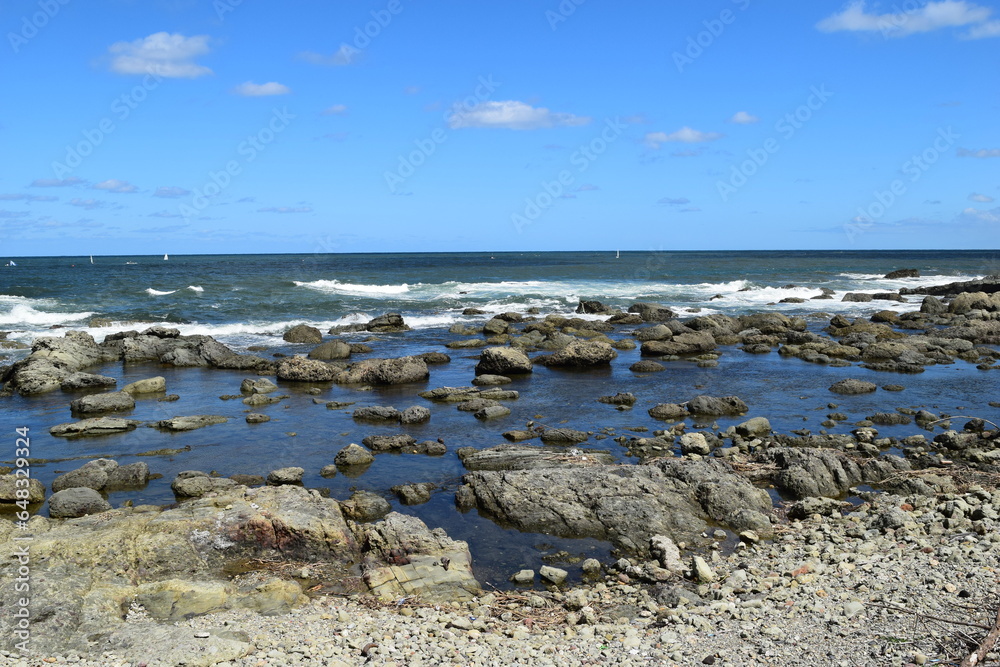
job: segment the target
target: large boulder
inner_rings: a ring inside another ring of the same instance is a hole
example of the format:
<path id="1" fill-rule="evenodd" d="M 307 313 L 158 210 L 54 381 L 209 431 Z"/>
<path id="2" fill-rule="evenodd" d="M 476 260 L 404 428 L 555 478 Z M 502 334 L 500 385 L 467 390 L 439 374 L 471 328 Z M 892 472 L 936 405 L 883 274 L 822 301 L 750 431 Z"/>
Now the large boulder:
<path id="1" fill-rule="evenodd" d="M 664 322 L 674 318 L 675 314 L 672 310 L 663 305 L 644 302 L 637 302 L 629 307 L 627 312 L 639 314 L 643 321 L 648 322 Z"/>
<path id="2" fill-rule="evenodd" d="M 596 366 L 607 365 L 618 356 L 616 351 L 606 342 L 595 340 L 576 340 L 557 352 L 543 359 L 545 365 L 551 367 L 588 368 Z"/>
<path id="3" fill-rule="evenodd" d="M 708 521 L 726 522 L 731 515 L 746 509 L 765 515 L 772 507 L 767 491 L 758 489 L 720 460 L 683 461 L 678 459 L 662 459 L 653 464 L 556 467 L 524 470 L 476 471 L 466 474 L 464 479 L 481 511 L 521 530 L 575 538 L 586 537 L 607 540 L 624 549 L 641 553 L 648 550 L 650 537 L 664 535 L 678 541 L 694 542 L 708 527 Z"/>
<path id="4" fill-rule="evenodd" d="M 85 368 L 118 359 L 116 352 L 102 349 L 89 334 L 69 330 L 62 338 L 50 337 L 42 337 L 35 340 L 32 345 L 32 352 L 27 358 L 16 363 L 12 369 L 12 384 L 23 396 L 47 392 L 60 388 L 63 382 L 75 373 Z"/>
<path id="5" fill-rule="evenodd" d="M 774 447 L 764 451 L 760 458 L 761 462 L 773 464 L 778 470 L 770 477 L 775 486 L 797 499 L 809 497 L 839 497 L 852 487 L 862 483 L 872 484 L 910 469 L 909 462 L 897 456 L 883 456 L 873 459 L 855 459 L 839 451 L 830 449 Z"/>
<path id="6" fill-rule="evenodd" d="M 884 276 L 885 279 L 919 278 L 920 276 L 919 270 L 911 268 L 906 268 L 904 269 L 899 269 L 891 271 Z"/>
<path id="7" fill-rule="evenodd" d="M 310 351 L 307 355 L 309 359 L 326 360 L 332 360 L 345 359 L 349 357 L 351 353 L 351 346 L 346 342 L 339 340 L 333 340 L 322 344 Z"/>
<path id="8" fill-rule="evenodd" d="M 333 462 L 338 466 L 356 466 L 369 465 L 374 461 L 374 457 L 370 451 L 354 443 L 351 443 L 340 450 L 336 455 Z"/>
<path id="9" fill-rule="evenodd" d="M 745 414 L 749 409 L 746 403 L 736 396 L 716 397 L 701 395 L 690 400 L 686 404 L 687 410 L 693 414 L 712 416 L 737 415 Z"/>
<path id="10" fill-rule="evenodd" d="M 0 475 L 0 506 L 11 504 L 27 499 L 31 504 L 42 502 L 45 497 L 45 486 L 37 479 L 24 477 L 12 474 Z"/>
<path id="11" fill-rule="evenodd" d="M 475 370 L 476 375 L 508 375 L 532 373 L 532 364 L 525 353 L 514 348 L 504 347 L 494 347 L 483 350 Z"/>
<path id="12" fill-rule="evenodd" d="M 292 357 L 283 360 L 277 367 L 277 378 L 284 380 L 306 382 L 326 382 L 331 381 L 335 378 L 337 369 L 322 361 L 298 357 Z"/>
<path id="13" fill-rule="evenodd" d="M 319 329 L 305 324 L 299 324 L 294 326 L 283 334 L 283 340 L 290 343 L 306 343 L 317 344 L 322 342 L 322 334 Z"/>
<path id="14" fill-rule="evenodd" d="M 683 333 L 675 335 L 669 340 L 651 340 L 642 343 L 641 350 L 642 355 L 651 356 L 686 355 L 700 354 L 714 350 L 717 345 L 713 336 L 707 331 L 696 331 L 698 332 Z"/>
<path id="15" fill-rule="evenodd" d="M 419 357 L 409 356 L 397 358 L 364 360 L 353 364 L 335 377 L 338 384 L 358 384 L 391 385 L 425 381 L 429 376 L 429 372 L 426 362 Z"/>
<path id="16" fill-rule="evenodd" d="M 406 331 L 411 328 L 405 323 L 403 318 L 400 313 L 392 312 L 377 317 L 367 323 L 364 328 L 368 331 L 378 333 L 388 333 Z"/>
<path id="17" fill-rule="evenodd" d="M 52 483 L 52 488 L 55 493 L 70 488 L 88 488 L 99 492 L 107 485 L 109 473 L 118 467 L 118 463 L 114 461 L 105 459 L 99 459 L 85 464 L 80 468 L 63 474 L 55 478 Z"/>
<path id="18" fill-rule="evenodd" d="M 111 505 L 96 491 L 90 488 L 77 487 L 62 490 L 52 495 L 49 499 L 49 508 L 50 516 L 54 518 L 75 518 L 91 514 L 98 514 L 112 509 Z"/>
<path id="19" fill-rule="evenodd" d="M 94 414 L 132 410 L 135 406 L 135 400 L 130 394 L 124 391 L 98 394 L 94 394 L 82 397 L 71 402 L 71 410 L 78 414 Z"/>

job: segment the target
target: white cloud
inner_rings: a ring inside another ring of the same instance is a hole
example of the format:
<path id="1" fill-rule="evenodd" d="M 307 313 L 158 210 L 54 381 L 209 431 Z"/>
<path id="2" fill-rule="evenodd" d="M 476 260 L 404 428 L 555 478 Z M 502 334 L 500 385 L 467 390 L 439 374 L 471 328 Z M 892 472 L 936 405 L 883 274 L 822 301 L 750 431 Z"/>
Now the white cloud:
<path id="1" fill-rule="evenodd" d="M 194 59 L 209 52 L 208 35 L 186 37 L 180 34 L 172 34 L 165 32 L 159 32 L 131 42 L 118 42 L 109 47 L 109 52 L 112 56 L 111 70 L 120 74 L 146 74 L 153 73 L 159 76 L 170 78 L 195 78 L 212 73 L 211 69 L 195 63 Z"/>
<path id="2" fill-rule="evenodd" d="M 323 111 L 321 115 L 344 115 L 347 111 L 347 106 L 343 104 L 334 104 Z"/>
<path id="3" fill-rule="evenodd" d="M 49 202 L 58 200 L 58 197 L 52 196 L 31 195 L 23 194 L 0 194 L 0 200 L 7 201 L 16 201 L 21 200 L 30 202 L 33 201 Z"/>
<path id="4" fill-rule="evenodd" d="M 134 193 L 138 191 L 137 187 L 127 182 L 116 179 L 110 179 L 96 184 L 92 186 L 95 189 L 104 190 L 117 193 Z"/>
<path id="5" fill-rule="evenodd" d="M 929 2 L 915 9 L 901 12 L 880 14 L 867 12 L 865 0 L 855 0 L 845 9 L 822 20 L 816 24 L 816 28 L 824 32 L 848 31 L 853 32 L 878 32 L 887 37 L 901 37 L 949 27 L 958 27 L 982 23 L 988 20 L 992 12 L 991 8 L 983 7 L 961 0 L 943 0 L 936 2 Z M 978 30 L 981 26 L 972 29 Z"/>
<path id="6" fill-rule="evenodd" d="M 994 201 L 993 197 L 983 194 L 977 193 L 973 193 L 969 195 L 968 199 L 975 202 L 984 203 L 989 203 Z"/>
<path id="7" fill-rule="evenodd" d="M 645 140 L 651 147 L 659 149 L 662 143 L 672 142 L 691 143 L 701 143 L 713 141 L 723 137 L 722 133 L 699 131 L 687 126 L 669 134 L 662 132 L 653 132 L 645 134 Z"/>
<path id="8" fill-rule="evenodd" d="M 739 111 L 730 118 L 728 122 L 738 124 L 751 124 L 759 122 L 759 118 L 744 111 Z"/>
<path id="9" fill-rule="evenodd" d="M 963 210 L 959 217 L 962 220 L 975 222 L 1000 223 L 1000 207 L 989 210 L 981 210 L 969 207 Z"/>
<path id="10" fill-rule="evenodd" d="M 152 196 L 164 198 L 175 198 L 184 196 L 191 193 L 189 190 L 176 186 L 161 186 L 156 188 L 156 189 Z"/>
<path id="11" fill-rule="evenodd" d="M 298 56 L 302 59 L 313 64 L 329 66 L 346 66 L 352 64 L 357 61 L 361 54 L 361 51 L 343 42 L 336 52 L 328 56 L 319 53 L 311 52 L 301 52 Z"/>
<path id="12" fill-rule="evenodd" d="M 306 206 L 301 207 L 267 207 L 258 209 L 258 212 L 279 213 L 287 214 L 288 213 L 305 213 L 312 212 L 313 208 Z"/>
<path id="13" fill-rule="evenodd" d="M 691 201 L 687 198 L 675 198 L 665 197 L 660 199 L 657 203 L 664 205 L 673 205 L 675 206 L 689 204 Z"/>
<path id="14" fill-rule="evenodd" d="M 546 108 L 536 108 L 519 101 L 507 100 L 509 101 L 485 101 L 470 107 L 456 105 L 448 120 L 449 126 L 454 129 L 463 128 L 498 128 L 520 130 L 547 128 L 559 126 L 580 126 L 590 122 L 591 118 L 565 113 L 552 112 Z"/>
<path id="15" fill-rule="evenodd" d="M 961 36 L 964 39 L 971 40 L 994 37 L 1000 36 L 1000 21 L 994 20 L 974 26 L 966 33 Z"/>
<path id="16" fill-rule="evenodd" d="M 970 157 L 982 159 L 987 158 L 1000 157 L 1000 149 L 988 149 L 970 150 L 963 148 L 958 148 L 956 154 L 959 157 Z"/>
<path id="17" fill-rule="evenodd" d="M 288 94 L 292 91 L 286 86 L 276 82 L 269 82 L 262 84 L 257 84 L 250 81 L 248 81 L 233 88 L 232 93 L 244 96 L 267 96 Z"/>
<path id="18" fill-rule="evenodd" d="M 65 179 L 37 179 L 32 182 L 29 187 L 66 187 L 84 183 L 82 179 L 75 177 L 70 177 Z"/>
<path id="19" fill-rule="evenodd" d="M 88 210 L 99 208 L 103 208 L 106 204 L 106 202 L 93 199 L 88 199 L 74 198 L 69 201 L 70 205 L 81 207 Z"/>

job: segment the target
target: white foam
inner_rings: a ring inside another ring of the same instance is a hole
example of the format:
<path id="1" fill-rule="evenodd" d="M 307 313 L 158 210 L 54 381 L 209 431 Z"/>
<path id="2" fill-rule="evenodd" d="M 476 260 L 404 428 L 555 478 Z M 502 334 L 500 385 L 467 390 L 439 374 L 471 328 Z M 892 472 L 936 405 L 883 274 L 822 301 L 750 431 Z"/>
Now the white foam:
<path id="1" fill-rule="evenodd" d="M 396 285 L 377 285 L 342 283 L 338 280 L 319 280 L 308 282 L 294 281 L 295 285 L 330 293 L 344 293 L 368 296 L 405 294 L 410 291 L 410 286 L 406 284 Z"/>
<path id="2" fill-rule="evenodd" d="M 94 312 L 46 312 L 37 310 L 27 303 L 15 303 L 10 310 L 0 313 L 0 325 L 19 327 L 49 327 L 55 325 L 69 324 L 91 316 Z"/>
<path id="3" fill-rule="evenodd" d="M 151 288 L 146 288 L 146 293 L 152 296 L 156 296 L 169 295 L 174 293 L 178 290 L 161 291 Z"/>
<path id="4" fill-rule="evenodd" d="M 199 293 L 204 291 L 204 288 L 200 286 L 194 285 L 192 285 L 187 287 L 187 289 L 195 292 L 199 292 Z"/>

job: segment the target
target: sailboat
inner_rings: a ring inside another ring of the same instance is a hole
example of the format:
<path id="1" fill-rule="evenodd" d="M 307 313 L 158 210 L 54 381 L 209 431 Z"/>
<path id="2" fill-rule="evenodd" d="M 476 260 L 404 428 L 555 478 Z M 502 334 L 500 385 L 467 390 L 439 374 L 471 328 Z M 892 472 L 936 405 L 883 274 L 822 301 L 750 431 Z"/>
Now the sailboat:
<path id="1" fill-rule="evenodd" d="M 6 265 L 6 266 L 11 267 L 15 267 L 17 266 L 15 262 L 12 260 L 10 260 Z"/>
<path id="2" fill-rule="evenodd" d="M 620 250 L 616 250 L 616 259 L 620 259 Z"/>
<path id="3" fill-rule="evenodd" d="M 164 261 L 167 261 L 169 259 L 167 254 L 165 254 L 163 258 Z"/>
<path id="4" fill-rule="evenodd" d="M 90 263 L 93 264 L 94 264 L 93 256 L 91 254 L 90 259 Z"/>

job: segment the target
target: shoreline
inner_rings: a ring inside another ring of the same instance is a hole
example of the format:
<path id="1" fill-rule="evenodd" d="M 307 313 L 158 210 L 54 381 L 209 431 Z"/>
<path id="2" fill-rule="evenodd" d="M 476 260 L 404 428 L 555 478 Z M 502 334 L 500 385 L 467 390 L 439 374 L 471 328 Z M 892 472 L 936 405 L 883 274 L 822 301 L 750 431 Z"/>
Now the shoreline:
<path id="1" fill-rule="evenodd" d="M 720 594 L 711 584 L 735 576 L 732 561 L 760 552 L 761 559 L 782 559 L 786 545 L 809 552 L 812 570 L 791 576 L 796 588 L 817 582 L 807 574 L 828 575 L 842 563 L 842 545 L 850 540 L 920 543 L 921 554 L 940 552 L 952 556 L 941 536 L 950 534 L 993 558 L 997 495 L 966 487 L 973 472 L 992 485 L 998 429 L 992 421 L 953 417 L 928 412 L 926 405 L 877 412 L 854 424 L 851 433 L 772 428 L 767 410 L 751 400 L 749 407 L 738 396 L 696 395 L 696 387 L 683 389 L 691 398 L 677 402 L 640 403 L 659 428 L 575 430 L 572 424 L 538 423 L 522 410 L 516 418 L 507 416 L 527 399 L 518 396 L 551 369 L 559 369 L 552 382 L 575 384 L 590 376 L 613 393 L 586 404 L 626 415 L 636 401 L 625 382 L 600 380 L 602 372 L 621 355 L 643 353 L 631 370 L 636 379 L 659 377 L 660 368 L 697 368 L 699 373 L 717 373 L 719 359 L 741 354 L 738 364 L 752 364 L 759 355 L 777 350 L 779 355 L 824 368 L 864 366 L 887 379 L 884 388 L 852 378 L 848 367 L 840 377 L 855 384 L 829 386 L 829 428 L 844 422 L 835 403 L 878 391 L 884 402 L 900 381 L 922 371 L 926 364 L 977 363 L 979 373 L 993 369 L 998 358 L 998 293 L 961 292 L 946 303 L 928 296 L 917 313 L 886 311 L 867 320 L 834 317 L 821 335 L 803 321 L 772 312 L 733 318 L 717 315 L 678 319 L 673 311 L 655 304 L 636 304 L 627 314 L 593 302 L 581 302 L 579 308 L 608 318 L 531 317 L 511 313 L 487 320 L 479 331 L 453 331 L 447 354 L 372 359 L 364 350 L 303 325 L 286 333 L 286 342 L 314 347 L 312 358 L 279 356 L 272 360 L 236 353 L 207 337 L 186 337 L 163 327 L 109 336 L 103 345 L 80 333 L 36 343 L 33 355 L 5 371 L 3 378 L 25 395 L 57 395 L 73 383 L 98 389 L 75 393 L 74 411 L 81 421 L 67 423 L 63 428 L 98 428 L 87 419 L 103 419 L 99 428 L 119 427 L 125 434 L 150 426 L 154 431 L 179 433 L 176 442 L 212 431 L 211 425 L 227 417 L 190 417 L 131 423 L 115 415 L 168 397 L 166 384 L 106 392 L 116 381 L 86 372 L 87 368 L 115 362 L 155 362 L 241 373 L 252 384 L 236 395 L 248 416 L 265 423 L 294 401 L 323 409 L 322 388 L 344 387 L 348 393 L 369 384 L 398 397 L 387 404 L 377 392 L 375 406 L 332 401 L 357 424 L 381 423 L 357 450 L 376 461 L 411 449 L 429 465 L 434 464 L 433 441 L 391 439 L 411 417 L 415 425 L 444 413 L 458 424 L 469 423 L 489 433 L 493 424 L 506 424 L 505 439 L 524 444 L 495 447 L 441 448 L 452 462 L 455 450 L 465 472 L 461 484 L 444 488 L 459 504 L 529 533 L 592 537 L 611 543 L 634 563 L 608 560 L 599 564 L 613 589 L 635 587 L 615 594 L 645 605 L 650 615 L 636 617 L 676 625 L 677 596 L 660 599 L 654 612 L 649 606 L 649 591 L 702 579 L 700 585 L 684 589 L 708 603 L 709 612 L 691 613 L 690 618 L 741 617 L 744 612 L 725 606 L 740 596 L 737 585 Z M 426 561 L 439 569 L 412 579 L 429 592 L 439 585 L 464 587 L 472 577 L 467 545 L 441 534 L 410 547 L 391 546 L 411 529 L 427 531 L 425 523 L 405 524 L 406 517 L 362 494 L 345 500 L 325 500 L 319 492 L 305 496 L 282 484 L 300 482 L 304 471 L 273 467 L 269 486 L 248 490 L 239 484 L 262 484 L 266 480 L 230 479 L 192 472 L 178 475 L 171 484 L 183 510 L 222 502 L 220 517 L 238 527 L 237 533 L 221 531 L 218 539 L 240 545 L 254 519 L 225 507 L 276 493 L 312 508 L 305 515 L 346 514 L 348 522 L 335 530 L 353 558 L 365 558 L 365 585 L 375 591 L 371 573 L 385 570 L 403 584 L 394 568 Z M 79 496 L 85 488 L 95 503 L 113 474 L 130 480 L 139 489 L 149 480 L 150 466 L 95 462 L 67 475 L 60 485 Z M 857 507 L 813 503 L 800 512 L 805 525 L 788 530 L 782 506 L 764 489 L 767 485 L 802 500 L 837 497 L 850 493 L 866 501 Z M 406 340 L 406 323 L 397 315 L 389 314 L 353 328 L 378 340 Z M 153 516 L 164 522 L 174 509 L 127 508 L 110 512 L 110 525 L 131 531 Z M 571 616 L 560 624 L 570 631 L 602 624 L 600 614 L 579 613 L 584 606 L 556 598 L 548 600 Z M 470 370 L 475 361 L 473 387 L 436 387 L 432 377 L 457 364 Z M 439 490 L 409 481 L 390 490 L 406 505 L 420 504 Z M 253 377 L 275 373 L 283 387 L 297 382 L 305 391 L 282 397 L 274 384 L 256 387 Z M 33 520 L 42 533 L 60 534 L 85 519 Z M 594 452 L 617 445 L 639 463 L 594 460 Z M 464 627 L 462 621 L 450 620 L 452 638 L 457 641 L 488 628 Z M 647 634 L 626 636 L 621 649 L 646 647 Z M 741 546 L 733 554 L 719 555 L 722 542 L 736 538 Z M 682 565 L 663 556 L 671 543 L 684 554 Z M 156 586 L 158 578 L 133 575 L 133 586 Z M 820 614 L 828 625 L 834 612 L 815 602 L 811 613 Z M 735 660 L 739 650 L 723 647 L 716 660 Z M 340 463 L 330 469 L 344 477 L 355 463 Z M 405 388 L 413 381 L 428 389 L 417 397 Z M 926 503 L 929 497 L 945 498 L 949 509 Z M 882 488 L 881 495 L 865 496 L 867 483 Z M 956 517 L 955 504 L 979 508 Z M 828 547 L 817 555 L 808 548 L 810 540 Z M 97 487 L 91 480 L 96 466 L 105 477 Z M 243 601 L 247 592 L 228 589 L 226 595 Z M 798 545 L 795 534 L 808 529 L 804 545 Z M 134 599 L 135 591 L 118 593 L 116 599 Z M 671 489 L 671 495 L 660 491 L 647 498 L 649 488 Z M 313 558 L 330 546 L 307 549 Z M 392 522 L 412 526 L 400 534 Z M 515 593 L 501 591 L 494 594 L 506 600 Z M 787 571 L 796 572 L 807 565 L 799 563 Z M 302 589 L 300 580 L 288 592 Z M 690 627 L 706 627 L 696 619 Z M 674 659 L 668 652 L 656 659 Z M 860 613 L 851 605 L 849 617 Z M 331 330 L 333 336 L 352 332 Z"/>

